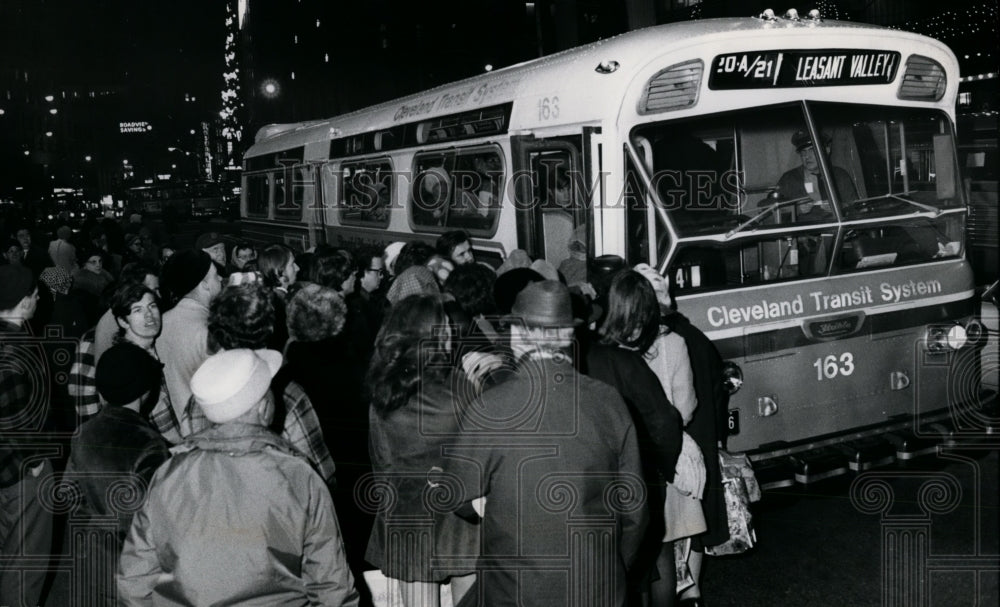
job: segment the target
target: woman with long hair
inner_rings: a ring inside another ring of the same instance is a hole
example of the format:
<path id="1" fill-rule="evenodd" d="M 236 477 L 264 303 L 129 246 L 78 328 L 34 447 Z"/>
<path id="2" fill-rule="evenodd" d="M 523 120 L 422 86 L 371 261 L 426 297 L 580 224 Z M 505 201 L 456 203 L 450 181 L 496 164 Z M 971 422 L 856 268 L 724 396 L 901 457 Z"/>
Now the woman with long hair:
<path id="1" fill-rule="evenodd" d="M 441 452 L 442 442 L 454 438 L 459 429 L 458 420 L 462 415 L 460 395 L 468 393 L 462 378 L 453 376 L 447 354 L 451 346 L 451 333 L 441 300 L 435 295 L 411 295 L 393 306 L 377 338 L 367 378 L 370 395 L 369 429 L 369 447 L 376 485 L 388 490 L 392 496 L 378 511 L 365 557 L 398 586 L 406 607 L 439 605 L 440 585 L 450 581 L 455 604 L 468 591 L 475 579 L 472 569 L 446 570 L 431 567 L 430 556 L 441 557 L 455 556 L 473 558 L 478 555 L 478 528 L 444 508 L 434 509 L 427 507 L 436 500 L 424 498 L 436 488 L 428 479 L 429 470 L 444 468 Z M 411 550 L 412 542 L 402 541 L 417 534 L 426 520 L 433 520 L 431 550 Z M 406 521 L 420 518 L 413 529 L 407 529 Z"/>
<path id="2" fill-rule="evenodd" d="M 619 272 L 612 279 L 608 294 L 608 312 L 599 330 L 600 341 L 589 349 L 587 360 L 590 375 L 618 389 L 629 407 L 637 432 L 642 462 L 647 485 L 647 500 L 650 510 L 650 524 L 643 547 L 633 569 L 637 577 L 629 587 L 648 589 L 650 605 L 674 605 L 676 583 L 673 554 L 673 542 L 662 542 L 671 521 L 664 521 L 663 506 L 666 495 L 664 483 L 673 483 L 682 445 L 682 419 L 667 397 L 657 378 L 648 366 L 644 358 L 659 334 L 659 308 L 654 291 L 648 281 L 636 272 L 627 269 Z"/>
<path id="3" fill-rule="evenodd" d="M 281 244 L 274 244 L 265 248 L 257 259 L 258 269 L 264 284 L 272 290 L 273 295 L 271 299 L 275 310 L 275 321 L 272 335 L 267 344 L 268 348 L 283 352 L 288 339 L 288 332 L 286 322 L 286 304 L 289 298 L 289 288 L 296 282 L 300 268 L 296 263 L 294 253 L 288 246 Z"/>
<path id="4" fill-rule="evenodd" d="M 660 333 L 646 358 L 672 403 L 682 415 L 685 429 L 701 451 L 705 467 L 705 485 L 703 498 L 700 502 L 705 522 L 706 532 L 691 537 L 690 550 L 687 561 L 694 584 L 680 593 L 680 606 L 696 607 L 702 604 L 700 582 L 705 548 L 721 544 L 729 539 L 728 521 L 719 465 L 718 448 L 724 446 L 729 395 L 723 384 L 723 361 L 713 343 L 682 314 L 676 310 L 667 278 L 646 264 L 639 264 L 634 268 L 652 284 L 660 309 Z"/>

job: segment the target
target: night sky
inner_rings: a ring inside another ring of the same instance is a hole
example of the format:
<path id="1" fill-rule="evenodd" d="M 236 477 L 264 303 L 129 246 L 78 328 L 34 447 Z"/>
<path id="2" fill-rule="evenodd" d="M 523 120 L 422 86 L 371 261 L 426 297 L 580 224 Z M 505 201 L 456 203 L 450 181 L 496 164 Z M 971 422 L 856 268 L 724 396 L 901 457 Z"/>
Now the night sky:
<path id="1" fill-rule="evenodd" d="M 201 142 L 194 132 L 216 120 L 221 109 L 225 43 L 225 2 L 217 0 L 0 0 L 0 111 L 0 200 L 23 182 L 44 193 L 47 186 L 100 182 L 98 190 L 108 190 L 108 175 L 86 175 L 87 169 L 121 167 L 124 157 L 159 166 L 172 163 L 164 154 L 168 146 L 194 150 Z M 246 109 L 243 116 L 245 143 L 262 124 L 324 118 L 481 72 L 485 64 L 500 67 L 627 30 L 626 0 L 543 0 L 532 3 L 515 0 L 439 0 L 423 4 L 402 0 L 369 0 L 354 3 L 332 0 L 252 0 L 256 26 L 251 28 L 250 57 L 241 55 Z M 996 4 L 956 0 L 947 7 L 926 2 L 844 0 L 830 4 L 854 11 L 848 18 L 889 24 L 908 17 L 925 26 L 921 31 L 952 44 L 966 72 L 975 74 L 995 70 L 995 28 L 982 25 L 979 15 L 996 16 Z M 756 0 L 711 0 L 699 6 L 702 16 L 749 15 L 768 3 Z M 149 121 L 155 128 L 147 137 L 122 137 L 118 132 L 119 121 Z M 274 77 L 282 83 L 282 96 L 271 101 L 255 98 L 258 81 Z M 939 26 L 927 21 L 950 11 L 958 17 Z M 301 34 L 301 41 L 291 46 L 291 33 Z M 94 103 L 84 97 L 93 91 L 99 95 Z M 291 80 L 291 70 L 300 70 L 298 80 Z M 84 164 L 84 154 L 96 159 Z"/>
<path id="2" fill-rule="evenodd" d="M 114 0 L 4 0 L 0 4 L 0 75 L 0 86 L 7 88 L 11 70 L 28 70 L 32 84 L 133 86 L 142 89 L 153 89 L 168 96 L 179 87 L 188 87 L 193 92 L 207 95 L 218 90 L 223 63 L 222 2 L 198 0 L 171 0 L 165 2 Z"/>

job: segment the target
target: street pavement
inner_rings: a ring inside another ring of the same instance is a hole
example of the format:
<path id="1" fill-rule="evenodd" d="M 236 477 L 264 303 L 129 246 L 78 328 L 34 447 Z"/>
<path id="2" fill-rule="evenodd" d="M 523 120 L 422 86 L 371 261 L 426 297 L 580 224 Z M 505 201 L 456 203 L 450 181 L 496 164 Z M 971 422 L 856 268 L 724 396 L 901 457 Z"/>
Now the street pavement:
<path id="1" fill-rule="evenodd" d="M 771 492 L 753 508 L 758 545 L 747 554 L 731 557 L 707 557 L 701 586 L 707 607 L 839 606 L 950 607 L 1000 604 L 998 541 L 998 455 L 995 435 L 992 449 L 955 451 L 949 450 L 900 465 L 827 481 L 813 487 Z M 911 553 L 896 538 L 927 538 L 924 563 L 910 563 L 908 583 L 892 586 L 893 573 L 904 567 Z"/>

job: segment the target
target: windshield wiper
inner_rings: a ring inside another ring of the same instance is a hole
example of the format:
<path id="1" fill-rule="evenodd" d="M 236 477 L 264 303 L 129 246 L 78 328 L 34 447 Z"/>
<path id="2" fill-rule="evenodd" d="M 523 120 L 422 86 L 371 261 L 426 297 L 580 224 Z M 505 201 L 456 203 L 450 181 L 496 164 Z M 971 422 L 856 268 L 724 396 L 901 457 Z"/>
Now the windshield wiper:
<path id="1" fill-rule="evenodd" d="M 867 206 L 874 206 L 873 203 L 891 200 L 908 204 L 924 211 L 933 213 L 935 217 L 939 216 L 943 211 L 943 209 L 904 198 L 902 196 L 909 196 L 913 192 L 903 192 L 899 194 L 892 193 L 856 200 L 849 203 L 844 206 L 844 211 L 849 211 L 855 208 L 862 209 Z"/>
<path id="2" fill-rule="evenodd" d="M 730 230 L 725 236 L 726 240 L 747 228 L 754 225 L 769 214 L 778 209 L 787 206 L 813 200 L 808 196 L 798 198 L 778 201 L 760 210 L 754 215 Z"/>

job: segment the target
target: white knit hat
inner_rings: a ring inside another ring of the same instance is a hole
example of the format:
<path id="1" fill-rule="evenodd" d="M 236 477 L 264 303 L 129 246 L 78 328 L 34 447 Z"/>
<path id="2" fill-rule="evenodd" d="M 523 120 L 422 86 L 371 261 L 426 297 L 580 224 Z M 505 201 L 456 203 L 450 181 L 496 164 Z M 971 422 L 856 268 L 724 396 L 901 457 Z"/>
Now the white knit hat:
<path id="1" fill-rule="evenodd" d="M 271 381 L 282 365 L 282 353 L 272 350 L 233 349 L 220 352 L 208 358 L 192 376 L 190 386 L 196 402 L 209 420 L 215 423 L 224 423 L 235 419 L 253 408 L 269 390 Z"/>
<path id="2" fill-rule="evenodd" d="M 383 261 L 386 268 L 389 272 L 393 272 L 393 266 L 400 252 L 406 243 L 404 242 L 397 241 L 391 243 L 385 247 L 383 254 Z"/>

